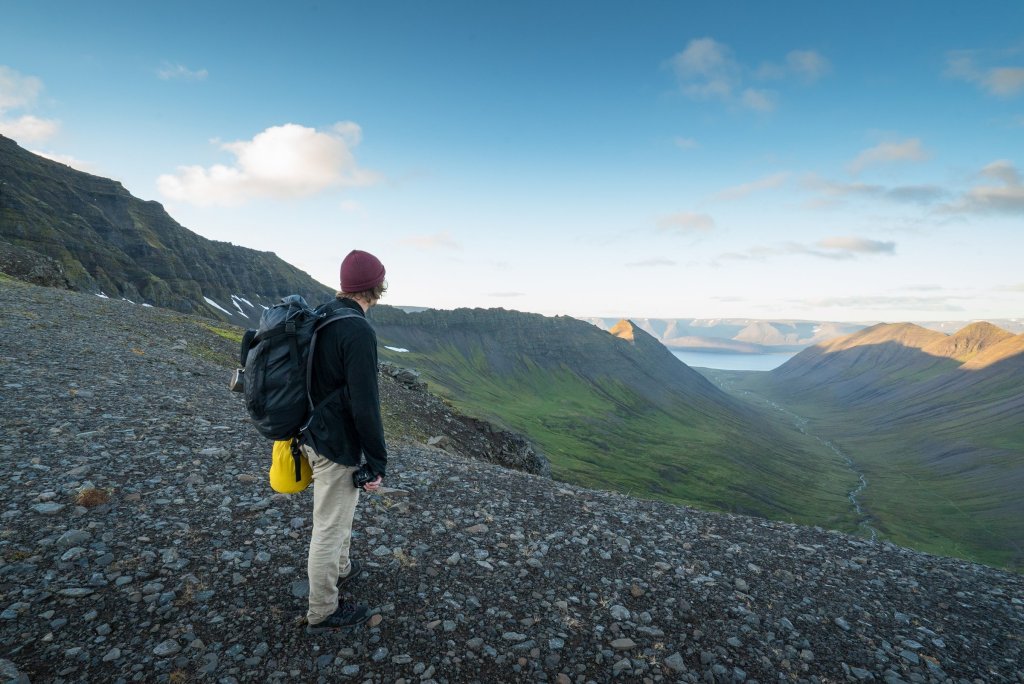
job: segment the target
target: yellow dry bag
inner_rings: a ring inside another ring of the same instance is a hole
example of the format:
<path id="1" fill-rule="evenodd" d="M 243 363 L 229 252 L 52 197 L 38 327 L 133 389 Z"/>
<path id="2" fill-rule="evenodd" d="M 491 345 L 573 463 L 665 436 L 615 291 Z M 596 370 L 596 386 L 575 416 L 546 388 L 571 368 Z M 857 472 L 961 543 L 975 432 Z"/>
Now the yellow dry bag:
<path id="1" fill-rule="evenodd" d="M 293 440 L 281 440 L 274 442 L 271 466 L 269 472 L 270 485 L 274 491 L 286 494 L 291 494 L 300 492 L 307 488 L 312 479 L 312 470 L 305 456 Z"/>

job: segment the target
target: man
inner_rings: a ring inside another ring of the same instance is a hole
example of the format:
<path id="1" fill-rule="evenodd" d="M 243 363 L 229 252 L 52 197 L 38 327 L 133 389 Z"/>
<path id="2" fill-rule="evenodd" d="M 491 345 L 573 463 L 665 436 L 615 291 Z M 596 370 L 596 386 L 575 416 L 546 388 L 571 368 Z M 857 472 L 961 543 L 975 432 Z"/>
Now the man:
<path id="1" fill-rule="evenodd" d="M 340 270 L 341 290 L 334 301 L 321 307 L 317 312 L 338 313 L 348 310 L 355 313 L 331 323 L 318 332 L 315 345 L 310 393 L 315 407 L 308 431 L 308 441 L 302 447 L 312 469 L 314 497 L 313 526 L 308 559 L 309 598 L 307 616 L 307 632 L 314 634 L 358 625 L 368 620 L 367 605 L 339 602 L 339 588 L 361 574 L 360 562 L 349 558 L 352 522 L 359 495 L 353 479 L 364 455 L 371 479 L 363 487 L 371 492 L 379 489 L 386 472 L 387 458 L 379 401 L 377 346 L 376 334 L 365 316 L 366 311 L 376 304 L 386 290 L 384 266 L 374 255 L 355 249 L 344 258 Z"/>

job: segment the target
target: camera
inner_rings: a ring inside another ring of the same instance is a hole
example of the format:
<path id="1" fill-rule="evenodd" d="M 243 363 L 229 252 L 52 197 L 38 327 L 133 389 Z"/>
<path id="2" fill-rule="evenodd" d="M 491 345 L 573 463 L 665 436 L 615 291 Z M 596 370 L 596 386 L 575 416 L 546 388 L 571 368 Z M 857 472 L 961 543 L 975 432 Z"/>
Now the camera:
<path id="1" fill-rule="evenodd" d="M 244 392 L 244 368 L 238 368 L 233 373 L 229 383 L 229 390 L 236 392 Z"/>
<path id="2" fill-rule="evenodd" d="M 364 490 L 365 489 L 365 485 L 377 479 L 377 477 L 369 467 L 366 464 L 362 464 L 353 474 L 353 483 L 356 488 Z"/>

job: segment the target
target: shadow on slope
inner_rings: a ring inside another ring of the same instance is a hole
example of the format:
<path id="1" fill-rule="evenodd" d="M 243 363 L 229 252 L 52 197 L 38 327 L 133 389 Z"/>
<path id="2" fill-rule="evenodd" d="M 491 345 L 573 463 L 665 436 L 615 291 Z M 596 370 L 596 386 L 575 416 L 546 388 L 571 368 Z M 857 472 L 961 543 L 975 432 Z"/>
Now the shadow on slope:
<path id="1" fill-rule="evenodd" d="M 743 375 L 736 385 L 764 396 L 809 419 L 808 430 L 839 445 L 865 473 L 870 484 L 861 495 L 881 531 L 900 543 L 1020 569 L 1024 566 L 1024 503 L 1019 494 L 1024 488 L 1024 335 L 1013 335 L 987 324 L 975 324 L 952 336 L 916 330 L 916 326 L 882 326 L 858 340 L 856 335 L 805 351 L 771 373 Z"/>

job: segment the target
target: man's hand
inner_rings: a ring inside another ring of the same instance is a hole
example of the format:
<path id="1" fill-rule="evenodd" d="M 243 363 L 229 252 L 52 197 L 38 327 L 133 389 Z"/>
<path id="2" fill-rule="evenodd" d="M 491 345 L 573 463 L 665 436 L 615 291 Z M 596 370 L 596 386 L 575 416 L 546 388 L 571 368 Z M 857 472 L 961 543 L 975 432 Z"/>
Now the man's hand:
<path id="1" fill-rule="evenodd" d="M 370 492 L 374 492 L 379 490 L 382 484 L 382 476 L 378 476 L 375 480 L 369 482 L 364 485 L 364 490 Z"/>

